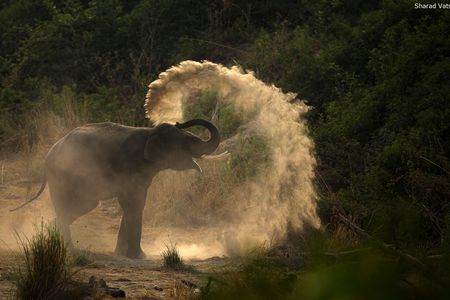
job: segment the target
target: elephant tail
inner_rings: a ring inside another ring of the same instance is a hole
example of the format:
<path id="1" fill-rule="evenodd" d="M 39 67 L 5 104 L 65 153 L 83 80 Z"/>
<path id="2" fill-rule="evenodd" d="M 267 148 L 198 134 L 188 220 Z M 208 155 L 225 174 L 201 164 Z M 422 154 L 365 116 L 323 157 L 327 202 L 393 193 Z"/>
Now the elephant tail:
<path id="1" fill-rule="evenodd" d="M 45 174 L 44 173 L 43 180 L 42 184 L 38 192 L 31 198 L 24 203 L 17 207 L 13 209 L 10 209 L 10 213 L 11 212 L 15 211 L 25 206 L 31 202 L 39 197 L 44 190 L 47 182 Z"/>

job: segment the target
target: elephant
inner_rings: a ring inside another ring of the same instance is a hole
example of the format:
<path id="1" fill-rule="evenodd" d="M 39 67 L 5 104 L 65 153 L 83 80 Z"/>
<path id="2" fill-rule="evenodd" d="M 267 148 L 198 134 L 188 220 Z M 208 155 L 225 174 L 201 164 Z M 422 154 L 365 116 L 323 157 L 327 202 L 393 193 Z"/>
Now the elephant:
<path id="1" fill-rule="evenodd" d="M 181 170 L 193 169 L 202 172 L 194 159 L 214 153 L 220 142 L 219 130 L 211 122 L 201 119 L 193 119 L 183 123 L 169 124 L 165 123 L 152 127 L 132 127 L 110 122 L 89 124 L 74 129 L 53 145 L 46 156 L 44 167 L 44 180 L 40 189 L 35 196 L 11 211 L 17 210 L 37 198 L 48 183 L 50 195 L 56 214 L 56 221 L 65 240 L 71 245 L 70 225 L 79 217 L 96 208 L 101 199 L 117 198 L 123 212 L 114 253 L 132 258 L 144 258 L 145 255 L 141 248 L 141 238 L 143 210 L 146 202 L 147 190 L 156 174 L 164 169 Z M 202 126 L 209 131 L 211 137 L 206 141 L 184 129 L 193 126 Z"/>

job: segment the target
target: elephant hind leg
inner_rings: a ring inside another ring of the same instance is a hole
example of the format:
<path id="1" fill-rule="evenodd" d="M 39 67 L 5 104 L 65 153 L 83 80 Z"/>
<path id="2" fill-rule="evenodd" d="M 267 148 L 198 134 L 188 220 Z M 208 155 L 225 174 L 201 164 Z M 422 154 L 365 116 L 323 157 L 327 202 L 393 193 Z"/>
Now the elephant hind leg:
<path id="1" fill-rule="evenodd" d="M 55 221 L 55 225 L 57 226 L 64 238 L 64 239 L 68 245 L 72 246 L 71 234 L 70 229 L 70 225 L 73 221 L 73 218 L 70 217 L 68 212 L 66 208 L 66 204 L 72 200 L 67 198 L 71 198 L 69 193 L 65 192 L 61 185 L 57 186 L 50 185 L 53 182 L 49 181 L 49 187 L 51 199 L 54 207 L 56 216 Z"/>
<path id="2" fill-rule="evenodd" d="M 73 246 L 71 234 L 70 225 L 81 216 L 87 213 L 96 207 L 96 205 L 91 207 L 82 207 L 82 209 L 70 209 L 63 208 L 63 209 L 55 207 L 56 219 L 56 223 L 65 240 L 68 245 Z"/>
<path id="3" fill-rule="evenodd" d="M 89 198 L 78 195 L 71 189 L 65 187 L 64 185 L 60 184 L 53 186 L 49 184 L 51 198 L 56 214 L 56 223 L 60 230 L 66 242 L 70 245 L 72 245 L 70 226 L 76 219 L 92 210 L 97 206 L 99 201 L 93 200 Z"/>
<path id="4" fill-rule="evenodd" d="M 60 232 L 64 238 L 64 239 L 68 245 L 68 246 L 72 247 L 74 246 L 71 233 L 70 226 L 78 217 L 82 215 L 82 214 L 77 213 L 69 212 L 65 210 L 57 209 L 55 208 L 56 217 L 55 222 Z"/>

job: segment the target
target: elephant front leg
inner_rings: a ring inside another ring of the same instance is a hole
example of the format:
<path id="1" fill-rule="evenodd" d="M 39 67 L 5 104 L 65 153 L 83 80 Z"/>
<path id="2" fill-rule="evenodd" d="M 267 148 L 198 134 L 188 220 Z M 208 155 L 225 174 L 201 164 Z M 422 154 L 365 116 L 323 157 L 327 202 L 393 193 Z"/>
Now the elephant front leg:
<path id="1" fill-rule="evenodd" d="M 119 228 L 118 245 L 119 249 L 124 251 L 126 256 L 132 258 L 145 258 L 145 254 L 141 248 L 142 220 L 144 204 L 145 204 L 145 197 L 146 193 L 144 191 L 143 195 L 132 197 L 127 197 L 127 199 L 119 199 L 119 202 L 123 209 L 123 213 L 120 230 Z"/>
<path id="2" fill-rule="evenodd" d="M 125 237 L 127 244 L 126 256 L 132 258 L 145 258 L 145 253 L 142 251 L 141 246 L 142 222 L 142 218 L 143 210 L 137 211 L 132 211 L 125 214 L 125 223 L 126 235 Z"/>
<path id="3" fill-rule="evenodd" d="M 124 255 L 124 257 L 127 253 L 128 245 L 127 241 L 127 237 L 125 225 L 125 215 L 123 214 L 121 218 L 120 228 L 119 229 L 116 247 L 115 249 L 115 253 L 118 255 Z"/>

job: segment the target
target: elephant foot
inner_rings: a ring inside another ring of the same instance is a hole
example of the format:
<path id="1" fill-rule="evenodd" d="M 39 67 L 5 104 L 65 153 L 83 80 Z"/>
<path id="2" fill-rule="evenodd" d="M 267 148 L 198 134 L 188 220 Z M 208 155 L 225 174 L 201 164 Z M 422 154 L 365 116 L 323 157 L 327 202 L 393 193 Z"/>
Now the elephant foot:
<path id="1" fill-rule="evenodd" d="M 128 249 L 127 245 L 117 245 L 114 251 L 115 254 L 121 256 L 126 256 L 127 254 L 127 247 Z"/>
<path id="2" fill-rule="evenodd" d="M 144 259 L 146 258 L 146 254 L 144 253 L 142 249 L 139 248 L 139 251 L 127 251 L 127 252 L 126 256 L 133 259 Z"/>
<path id="3" fill-rule="evenodd" d="M 121 256 L 125 256 L 134 259 L 144 259 L 146 258 L 146 254 L 144 252 L 140 247 L 138 251 L 128 251 L 128 249 L 127 245 L 121 246 L 123 245 L 117 245 L 114 252 L 117 255 Z"/>

